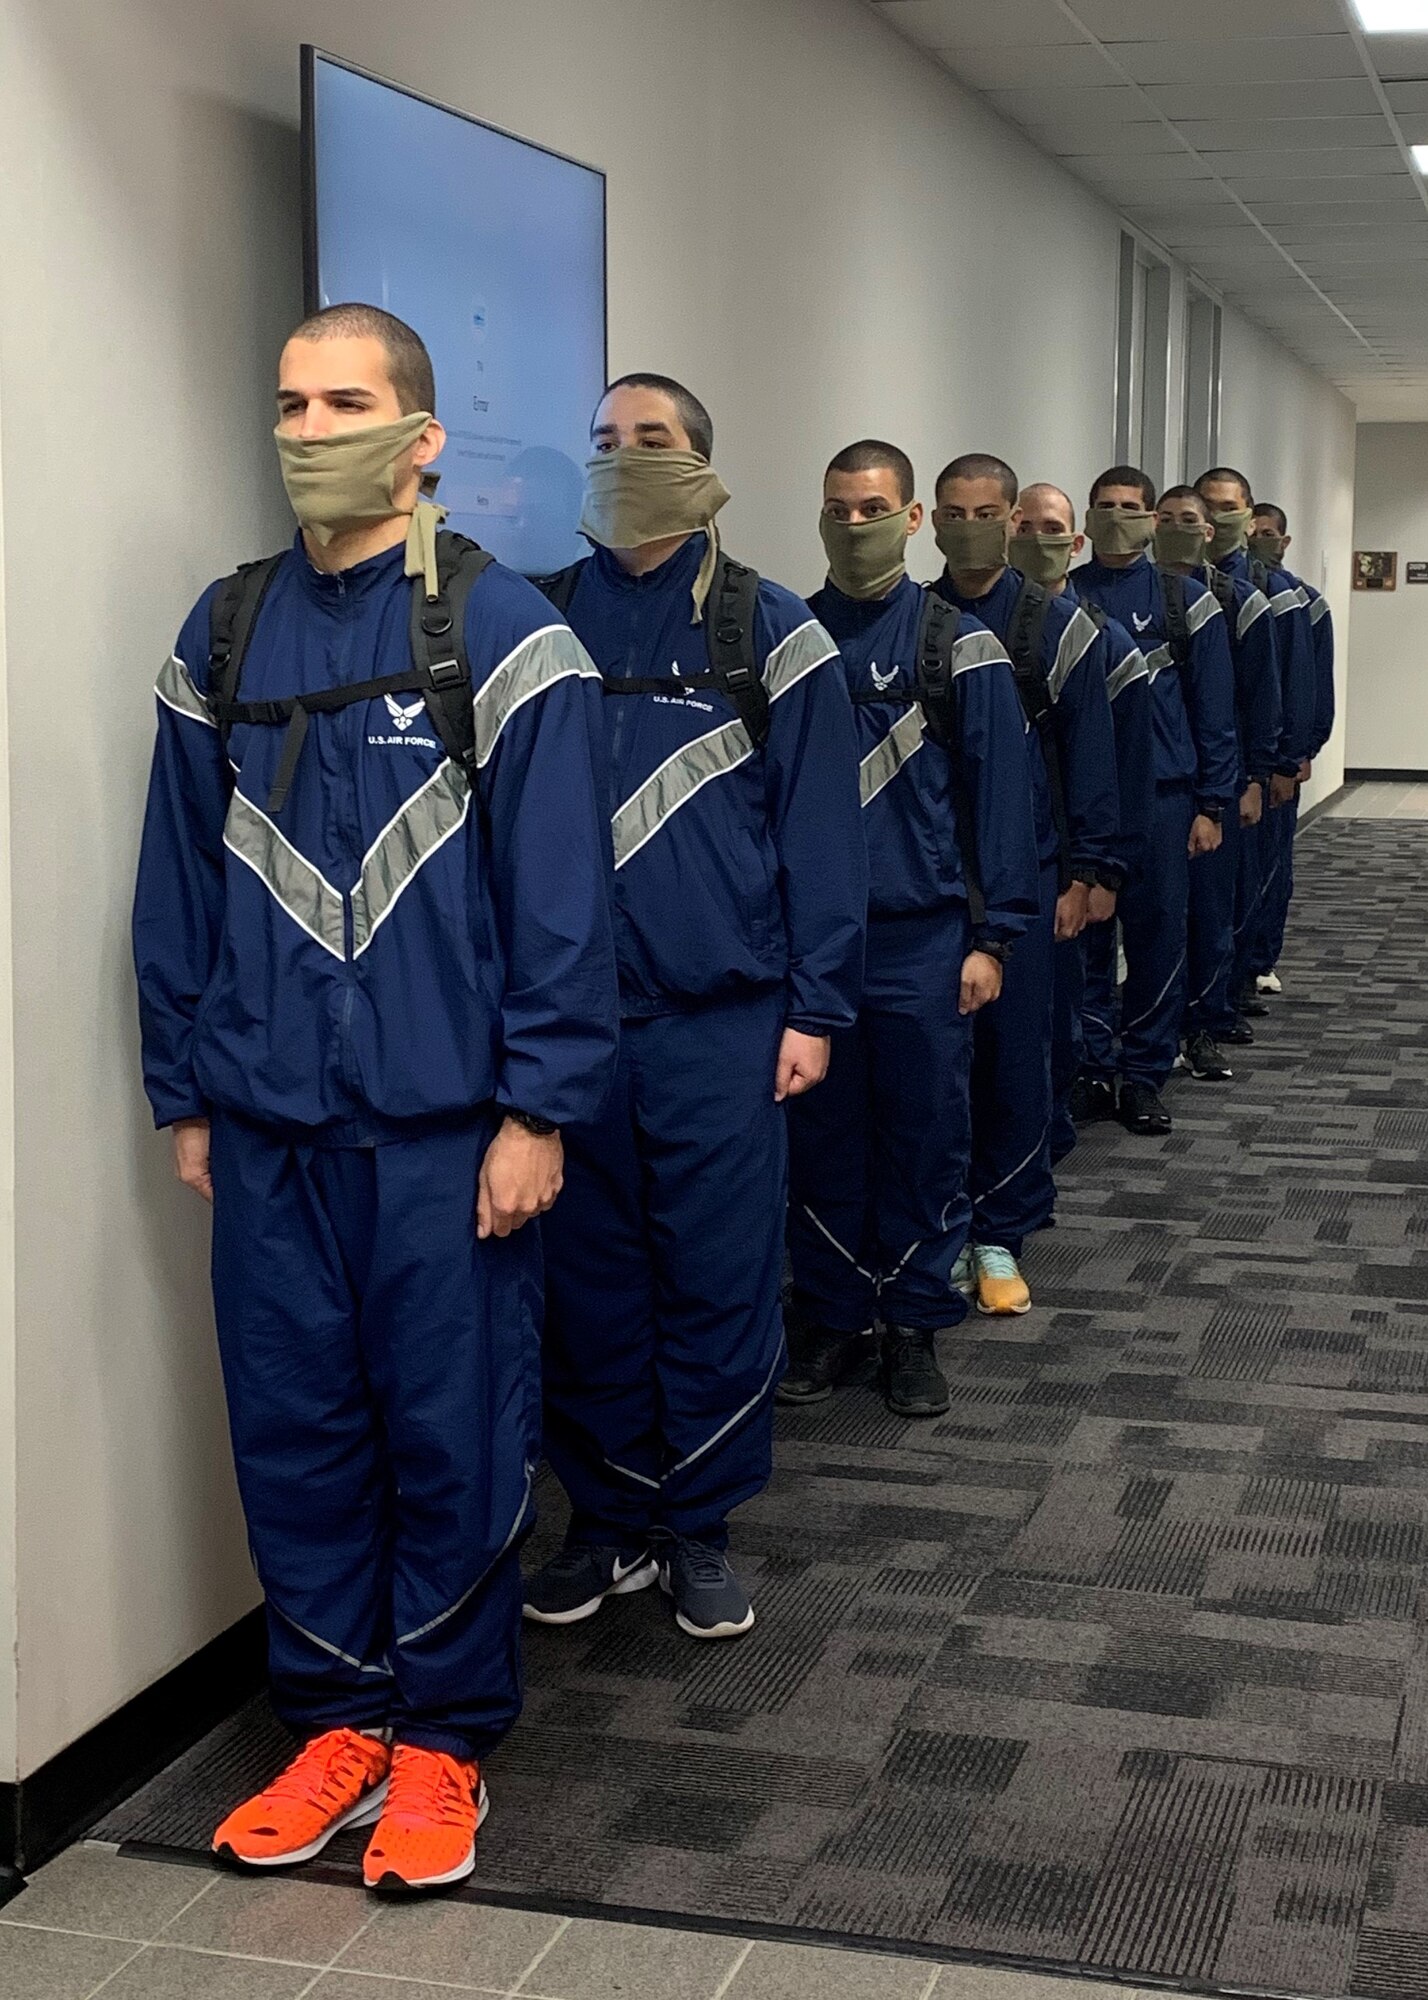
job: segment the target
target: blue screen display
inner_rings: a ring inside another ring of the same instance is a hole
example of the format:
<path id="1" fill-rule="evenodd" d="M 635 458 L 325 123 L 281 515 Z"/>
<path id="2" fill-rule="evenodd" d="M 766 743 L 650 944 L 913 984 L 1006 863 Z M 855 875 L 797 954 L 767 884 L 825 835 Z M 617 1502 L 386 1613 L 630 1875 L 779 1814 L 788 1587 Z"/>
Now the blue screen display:
<path id="1" fill-rule="evenodd" d="M 314 54 L 312 99 L 317 279 L 320 304 L 360 301 L 383 306 L 418 330 L 433 356 L 440 416 L 448 432 L 437 499 L 449 509 L 449 525 L 476 539 L 500 560 L 529 574 L 555 570 L 589 551 L 575 534 L 591 413 L 603 389 L 605 368 L 604 176 Z"/>

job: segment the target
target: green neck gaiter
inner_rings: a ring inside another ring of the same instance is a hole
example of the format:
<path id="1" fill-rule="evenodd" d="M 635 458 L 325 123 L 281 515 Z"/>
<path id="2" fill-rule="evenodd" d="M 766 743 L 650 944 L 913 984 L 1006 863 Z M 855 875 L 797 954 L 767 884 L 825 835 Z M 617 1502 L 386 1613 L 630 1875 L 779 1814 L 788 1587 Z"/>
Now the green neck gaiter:
<path id="1" fill-rule="evenodd" d="M 597 454 L 585 466 L 586 492 L 578 531 L 596 544 L 613 549 L 628 549 L 683 535 L 691 535 L 707 528 L 731 497 L 707 461 L 694 451 L 664 450 L 635 446 Z"/>
<path id="2" fill-rule="evenodd" d="M 1208 547 L 1203 524 L 1188 525 L 1175 523 L 1159 523 L 1155 529 L 1154 550 L 1157 563 L 1173 567 L 1178 565 L 1203 566 L 1208 557 Z"/>
<path id="3" fill-rule="evenodd" d="M 1211 517 L 1214 533 L 1210 548 L 1211 558 L 1217 562 L 1244 547 L 1249 528 L 1253 520 L 1252 510 L 1248 508 L 1212 512 Z"/>
<path id="4" fill-rule="evenodd" d="M 819 530 L 828 560 L 830 582 L 845 595 L 856 600 L 874 600 L 888 595 L 905 572 L 909 508 L 861 522 L 840 521 L 824 512 L 820 514 Z"/>
<path id="5" fill-rule="evenodd" d="M 432 421 L 430 412 L 419 411 L 392 422 L 305 440 L 274 431 L 281 472 L 291 506 L 303 530 L 324 547 L 338 535 L 369 527 L 412 511 L 397 505 L 394 496 L 397 463 Z"/>
<path id="6" fill-rule="evenodd" d="M 1134 512 L 1120 509 L 1091 507 L 1086 514 L 1086 530 L 1097 556 L 1115 556 L 1139 554 L 1149 546 L 1154 538 L 1156 523 L 1154 515 L 1147 510 Z"/>
<path id="7" fill-rule="evenodd" d="M 996 519 L 948 519 L 935 524 L 935 538 L 951 576 L 989 574 L 1002 568 L 1008 563 L 1011 526 L 1009 516 Z"/>
<path id="8" fill-rule="evenodd" d="M 1271 569 L 1281 568 L 1286 550 L 1288 537 L 1271 530 L 1262 530 L 1250 535 L 1247 546 L 1251 554 Z"/>
<path id="9" fill-rule="evenodd" d="M 1011 544 L 1011 554 L 1015 567 L 1032 581 L 1044 587 L 1056 586 L 1065 579 L 1070 566 L 1077 537 L 1073 534 L 1042 534 L 1023 532 L 1016 535 Z"/>

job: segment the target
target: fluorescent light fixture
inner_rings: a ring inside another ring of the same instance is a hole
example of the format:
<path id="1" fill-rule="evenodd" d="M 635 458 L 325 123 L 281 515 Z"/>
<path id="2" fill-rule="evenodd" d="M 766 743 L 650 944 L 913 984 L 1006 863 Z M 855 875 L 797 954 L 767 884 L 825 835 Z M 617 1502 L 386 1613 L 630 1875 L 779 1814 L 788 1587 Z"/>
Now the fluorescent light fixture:
<path id="1" fill-rule="evenodd" d="M 1371 34 L 1428 34 L 1428 0 L 1352 0 L 1353 7 L 1365 31 Z"/>
<path id="2" fill-rule="evenodd" d="M 1412 156 L 1415 167 L 1423 174 L 1428 175 L 1428 145 L 1414 145 L 1411 149 Z"/>

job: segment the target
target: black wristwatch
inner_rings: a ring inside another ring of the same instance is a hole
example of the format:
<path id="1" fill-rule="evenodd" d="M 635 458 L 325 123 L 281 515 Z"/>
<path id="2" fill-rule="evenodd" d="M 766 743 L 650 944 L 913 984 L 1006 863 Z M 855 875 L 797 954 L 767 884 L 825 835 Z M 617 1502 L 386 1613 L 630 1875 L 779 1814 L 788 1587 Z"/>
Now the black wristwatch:
<path id="1" fill-rule="evenodd" d="M 512 1107 L 505 1107 L 505 1116 L 536 1136 L 545 1137 L 556 1135 L 560 1127 L 552 1121 L 526 1111 Z"/>
<path id="2" fill-rule="evenodd" d="M 1100 872 L 1093 866 L 1084 866 L 1072 870 L 1071 879 L 1073 884 L 1078 883 L 1089 888 L 1100 886 Z"/>
<path id="3" fill-rule="evenodd" d="M 1219 806 L 1202 806 L 1197 809 L 1199 816 L 1206 818 L 1214 824 L 1218 825 L 1222 823 L 1223 813 L 1223 808 Z"/>
<path id="4" fill-rule="evenodd" d="M 1012 953 L 1012 944 L 1008 941 L 990 939 L 974 941 L 971 948 L 976 951 L 993 959 L 1003 966 L 1007 963 Z"/>
<path id="5" fill-rule="evenodd" d="M 1096 870 L 1093 885 L 1118 896 L 1124 886 L 1125 876 L 1122 871 L 1107 869 Z"/>

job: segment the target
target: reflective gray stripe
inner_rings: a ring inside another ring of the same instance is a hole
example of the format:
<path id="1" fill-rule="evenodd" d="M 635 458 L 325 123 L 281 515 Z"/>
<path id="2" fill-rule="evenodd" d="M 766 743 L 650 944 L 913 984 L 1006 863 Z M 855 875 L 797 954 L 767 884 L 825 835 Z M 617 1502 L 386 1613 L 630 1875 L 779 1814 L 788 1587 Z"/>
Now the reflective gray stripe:
<path id="1" fill-rule="evenodd" d="M 1207 590 L 1187 607 L 1187 626 L 1191 635 L 1195 634 L 1213 617 L 1221 614 L 1218 600 L 1211 591 Z"/>
<path id="2" fill-rule="evenodd" d="M 1237 637 L 1242 639 L 1260 617 L 1270 612 L 1270 604 L 1264 593 L 1256 589 L 1245 601 L 1239 612 L 1237 623 Z"/>
<path id="3" fill-rule="evenodd" d="M 360 879 L 351 892 L 353 923 L 353 957 L 360 956 L 407 886 L 430 857 L 464 824 L 469 810 L 471 794 L 465 775 L 448 757 L 415 795 L 409 798 L 372 845 L 362 863 Z"/>
<path id="4" fill-rule="evenodd" d="M 1307 590 L 1301 583 L 1297 588 L 1296 594 L 1302 607 L 1308 608 L 1310 600 Z"/>
<path id="5" fill-rule="evenodd" d="M 830 636 L 817 620 L 810 619 L 783 640 L 769 652 L 763 671 L 763 680 L 770 702 L 777 700 L 810 672 L 826 661 L 837 657 L 837 648 Z"/>
<path id="6" fill-rule="evenodd" d="M 1107 677 L 1107 688 L 1109 700 L 1113 703 L 1127 687 L 1140 678 L 1150 679 L 1150 671 L 1145 658 L 1139 649 L 1133 649 Z"/>
<path id="7" fill-rule="evenodd" d="M 161 669 L 155 685 L 155 693 L 158 699 L 174 711 L 188 719 L 198 721 L 209 727 L 216 727 L 206 701 L 196 688 L 185 663 L 176 654 L 170 656 Z"/>
<path id="8" fill-rule="evenodd" d="M 924 744 L 924 726 L 921 708 L 914 706 L 905 711 L 891 730 L 860 763 L 860 792 L 862 805 L 866 808 Z"/>
<path id="9" fill-rule="evenodd" d="M 769 1393 L 786 1366 L 786 1359 L 780 1341 L 780 1350 L 775 1356 L 773 1364 L 759 1390 L 697 1449 L 670 1468 L 662 1483 L 667 1485 L 673 1477 L 698 1460 L 759 1405 Z"/>
<path id="10" fill-rule="evenodd" d="M 527 637 L 504 658 L 474 694 L 476 762 L 482 768 L 490 759 L 502 729 L 515 711 L 560 679 L 572 676 L 600 679 L 599 671 L 573 632 L 566 625 L 551 625 Z"/>
<path id="11" fill-rule="evenodd" d="M 613 815 L 612 827 L 615 867 L 619 869 L 640 850 L 666 820 L 710 781 L 738 767 L 754 755 L 753 746 L 741 720 L 736 719 L 692 741 L 667 759 Z"/>
<path id="12" fill-rule="evenodd" d="M 1153 682 L 1160 672 L 1173 664 L 1173 655 L 1169 645 L 1165 644 L 1158 647 L 1145 656 L 1148 678 Z"/>
<path id="13" fill-rule="evenodd" d="M 951 671 L 954 677 L 972 668 L 1001 662 L 1010 668 L 1011 663 L 1000 640 L 989 629 L 979 629 L 958 637 L 953 644 Z"/>
<path id="14" fill-rule="evenodd" d="M 254 871 L 281 907 L 310 937 L 339 960 L 345 960 L 343 896 L 290 843 L 272 821 L 235 788 L 224 832 L 225 847 Z"/>
<path id="15" fill-rule="evenodd" d="M 1329 607 L 1327 599 L 1320 595 L 1310 600 L 1310 613 L 1311 623 L 1318 624 L 1329 612 Z"/>
<path id="16" fill-rule="evenodd" d="M 399 1647 L 413 1644 L 449 1620 L 464 1606 L 487 1579 L 515 1541 L 529 1510 L 534 1470 L 527 1461 L 521 1500 L 511 1527 L 499 1551 L 460 1597 L 444 1610 L 421 1626 L 398 1636 L 395 1643 Z"/>
<path id="17" fill-rule="evenodd" d="M 365 1663 L 315 1634 L 289 1616 L 269 1595 L 268 1602 L 292 1629 L 321 1650 L 366 1675 L 391 1677 L 391 1666 Z"/>
<path id="18" fill-rule="evenodd" d="M 1099 631 L 1093 620 L 1078 605 L 1063 633 L 1057 649 L 1056 657 L 1046 682 L 1048 698 L 1055 702 L 1071 674 L 1099 635 Z"/>
<path id="19" fill-rule="evenodd" d="M 1270 600 L 1270 606 L 1274 616 L 1279 617 L 1301 607 L 1300 593 L 1297 589 L 1279 591 Z"/>

